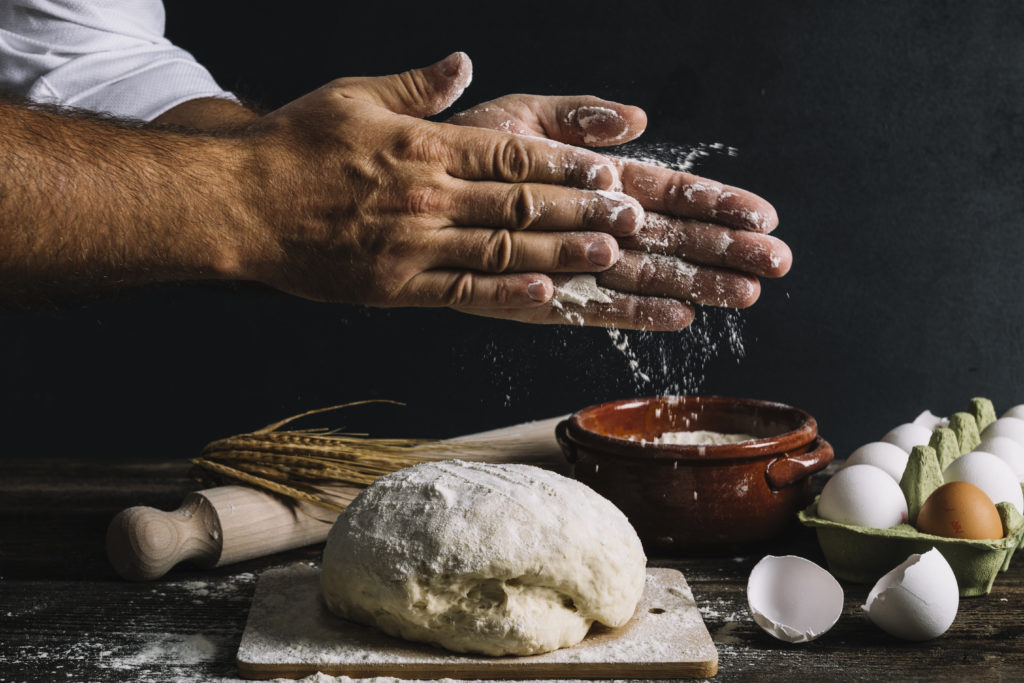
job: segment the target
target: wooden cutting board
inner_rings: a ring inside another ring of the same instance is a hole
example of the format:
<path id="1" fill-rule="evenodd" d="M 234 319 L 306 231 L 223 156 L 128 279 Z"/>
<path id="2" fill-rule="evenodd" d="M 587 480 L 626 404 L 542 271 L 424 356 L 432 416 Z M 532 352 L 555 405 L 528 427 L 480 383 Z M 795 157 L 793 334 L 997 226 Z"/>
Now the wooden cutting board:
<path id="1" fill-rule="evenodd" d="M 652 678 L 709 677 L 717 674 L 717 651 L 682 573 L 672 569 L 648 568 L 644 594 L 632 621 L 620 629 L 595 628 L 579 645 L 544 654 L 524 657 L 491 657 L 454 654 L 434 647 L 400 640 L 331 615 L 320 599 L 319 569 L 303 563 L 267 571 L 260 576 L 237 656 L 240 675 L 249 679 L 298 678 L 319 672 L 353 677 L 392 676 L 401 678 L 514 679 L 547 678 L 604 678 L 621 677 Z"/>

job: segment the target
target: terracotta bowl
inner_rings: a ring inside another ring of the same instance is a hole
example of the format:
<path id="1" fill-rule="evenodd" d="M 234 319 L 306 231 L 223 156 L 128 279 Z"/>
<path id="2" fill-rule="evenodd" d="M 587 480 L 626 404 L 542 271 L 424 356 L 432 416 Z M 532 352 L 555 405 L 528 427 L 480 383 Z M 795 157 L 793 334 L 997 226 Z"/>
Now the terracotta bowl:
<path id="1" fill-rule="evenodd" d="M 833 458 L 833 448 L 817 434 L 817 423 L 809 413 L 786 405 L 749 399 L 706 396 L 634 398 L 592 406 L 577 412 L 557 426 L 556 436 L 576 478 L 614 502 L 628 516 L 648 550 L 674 551 L 723 549 L 770 539 L 794 521 L 796 512 L 810 502 L 810 474 L 825 468 Z M 750 434 L 757 439 L 722 445 L 675 445 L 650 443 L 664 432 L 697 430 Z"/>

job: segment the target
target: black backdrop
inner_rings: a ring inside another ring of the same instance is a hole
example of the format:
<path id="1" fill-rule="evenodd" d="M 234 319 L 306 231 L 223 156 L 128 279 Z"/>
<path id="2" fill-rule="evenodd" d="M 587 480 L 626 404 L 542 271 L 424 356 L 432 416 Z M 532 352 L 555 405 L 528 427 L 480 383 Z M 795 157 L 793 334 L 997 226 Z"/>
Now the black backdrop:
<path id="1" fill-rule="evenodd" d="M 961 409 L 971 395 L 990 395 L 1000 409 L 1024 400 L 1020 336 L 1024 207 L 1024 5 L 1014 2 L 893 2 L 371 3 L 168 2 L 168 34 L 195 54 L 225 86 L 270 108 L 337 76 L 388 73 L 431 62 L 459 48 L 473 57 L 476 78 L 457 108 L 512 92 L 595 94 L 645 107 L 651 122 L 644 139 L 679 144 L 721 142 L 739 149 L 738 157 L 712 156 L 697 171 L 768 197 L 782 217 L 777 234 L 791 245 L 796 261 L 788 278 L 766 283 L 760 303 L 742 314 L 746 356 L 739 360 L 726 348 L 706 366 L 702 391 L 785 401 L 813 412 L 841 455 L 928 407 L 941 414 Z M 443 310 L 376 310 L 316 304 L 246 288 L 172 286 L 122 293 L 73 311 L 1 314 L 0 411 L 5 456 L 187 457 L 212 438 L 253 428 L 290 413 L 354 399 L 380 397 L 404 400 L 409 407 L 365 410 L 334 422 L 380 434 L 449 436 L 567 412 L 589 404 L 652 391 L 635 385 L 625 362 L 602 331 L 539 327 L 475 318 Z M 692 332 L 633 339 L 643 354 L 666 354 L 671 380 L 695 352 Z M 714 333 L 723 316 L 711 315 L 704 325 Z"/>

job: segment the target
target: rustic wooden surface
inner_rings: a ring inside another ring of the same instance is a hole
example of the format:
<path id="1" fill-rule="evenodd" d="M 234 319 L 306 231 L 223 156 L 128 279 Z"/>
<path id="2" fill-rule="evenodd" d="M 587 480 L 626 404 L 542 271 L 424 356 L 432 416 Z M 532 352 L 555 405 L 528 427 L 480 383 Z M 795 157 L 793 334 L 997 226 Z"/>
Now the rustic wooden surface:
<path id="1" fill-rule="evenodd" d="M 213 570 L 178 567 L 160 581 L 134 584 L 118 579 L 104 557 L 104 533 L 109 520 L 120 510 L 139 503 L 173 510 L 192 487 L 185 463 L 145 464 L 80 459 L 8 461 L 0 481 L 0 683 L 48 681 L 236 681 L 234 656 L 248 612 L 257 573 L 268 567 L 318 559 L 320 548 L 311 547 Z M 719 672 L 714 681 L 757 680 L 817 681 L 828 680 L 1023 680 L 1024 671 L 1024 557 L 1017 557 L 1009 571 L 1000 575 L 990 596 L 962 600 L 956 623 L 944 637 L 924 644 L 901 643 L 875 628 L 859 610 L 869 587 L 846 584 L 846 608 L 837 626 L 818 641 L 793 647 L 768 637 L 749 619 L 744 588 L 750 568 L 764 554 L 800 554 L 822 563 L 813 534 L 799 529 L 771 546 L 724 557 L 652 558 L 651 565 L 677 568 L 684 572 L 719 650 Z"/>

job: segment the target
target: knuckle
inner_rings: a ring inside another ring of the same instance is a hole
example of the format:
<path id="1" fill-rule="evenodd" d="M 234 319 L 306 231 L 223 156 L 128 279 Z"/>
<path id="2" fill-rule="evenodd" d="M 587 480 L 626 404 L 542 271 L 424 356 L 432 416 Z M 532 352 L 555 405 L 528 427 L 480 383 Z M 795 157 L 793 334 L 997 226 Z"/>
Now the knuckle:
<path id="1" fill-rule="evenodd" d="M 446 305 L 450 307 L 468 306 L 472 304 L 474 295 L 475 285 L 474 275 L 469 272 L 457 274 L 449 286 L 446 296 Z"/>
<path id="2" fill-rule="evenodd" d="M 589 201 L 584 201 L 576 203 L 577 209 L 577 219 L 580 224 L 584 226 L 591 226 L 599 222 L 601 218 L 607 214 L 606 206 L 604 198 L 595 195 L 595 198 Z"/>
<path id="3" fill-rule="evenodd" d="M 509 136 L 497 148 L 497 154 L 495 162 L 499 175 L 512 182 L 522 182 L 529 177 L 530 164 L 528 151 L 522 140 Z"/>
<path id="4" fill-rule="evenodd" d="M 515 297 L 514 289 L 505 279 L 501 279 L 494 285 L 494 302 L 499 306 L 509 305 L 514 303 Z"/>
<path id="5" fill-rule="evenodd" d="M 489 237 L 485 252 L 485 268 L 488 272 L 503 273 L 509 270 L 513 263 L 513 241 L 511 233 L 507 230 L 497 230 Z"/>
<path id="6" fill-rule="evenodd" d="M 517 230 L 525 230 L 531 227 L 539 217 L 537 203 L 534 193 L 527 186 L 516 186 L 509 191 L 506 202 L 505 213 L 509 226 Z"/>
<path id="7" fill-rule="evenodd" d="M 441 158 L 442 153 L 440 137 L 426 134 L 417 126 L 412 125 L 401 128 L 393 134 L 392 145 L 393 156 L 400 161 L 409 161 Z"/>
<path id="8" fill-rule="evenodd" d="M 398 85 L 406 99 L 403 101 L 410 102 L 427 102 L 433 99 L 433 92 L 422 71 L 418 70 L 411 70 L 400 73 L 395 76 Z"/>
<path id="9" fill-rule="evenodd" d="M 654 259 L 648 257 L 640 260 L 636 270 L 636 280 L 643 288 L 652 288 L 660 279 L 659 270 Z"/>
<path id="10" fill-rule="evenodd" d="M 403 197 L 403 207 L 406 212 L 414 215 L 425 216 L 441 213 L 448 208 L 445 195 L 439 188 L 431 186 L 423 186 L 408 190 Z"/>
<path id="11" fill-rule="evenodd" d="M 555 246 L 552 261 L 558 268 L 563 270 L 568 269 L 574 260 L 574 251 L 566 240 L 560 240 Z"/>

